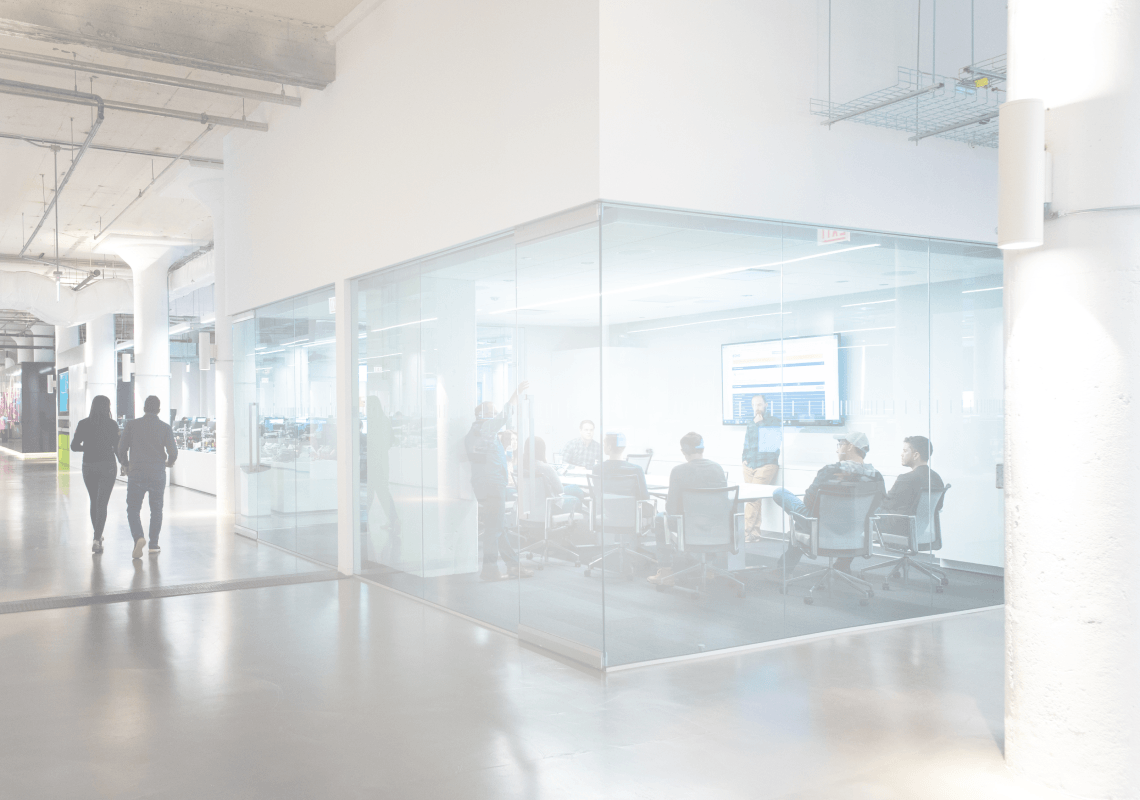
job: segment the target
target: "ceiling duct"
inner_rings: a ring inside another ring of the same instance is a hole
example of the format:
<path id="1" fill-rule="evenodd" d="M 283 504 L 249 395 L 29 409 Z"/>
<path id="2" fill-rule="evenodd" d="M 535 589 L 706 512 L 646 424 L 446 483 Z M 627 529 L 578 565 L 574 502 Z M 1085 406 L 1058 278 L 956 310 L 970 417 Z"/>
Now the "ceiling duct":
<path id="1" fill-rule="evenodd" d="M 101 280 L 78 292 L 63 292 L 57 300 L 55 281 L 49 277 L 29 272 L 0 272 L 0 308 L 28 312 L 49 325 L 70 326 L 85 323 L 105 314 L 129 314 L 133 312 L 132 288 L 129 282 L 117 279 Z"/>

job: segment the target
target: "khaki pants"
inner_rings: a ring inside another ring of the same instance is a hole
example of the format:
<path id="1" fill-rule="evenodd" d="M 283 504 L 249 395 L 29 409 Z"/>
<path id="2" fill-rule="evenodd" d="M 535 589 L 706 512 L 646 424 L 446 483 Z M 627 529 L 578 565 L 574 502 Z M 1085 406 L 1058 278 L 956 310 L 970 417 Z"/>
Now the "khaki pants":
<path id="1" fill-rule="evenodd" d="M 777 464 L 764 465 L 755 469 L 750 468 L 746 464 L 742 464 L 744 482 L 748 483 L 769 485 L 775 482 L 779 468 Z M 747 538 L 759 536 L 761 528 L 761 501 L 746 503 L 745 512 L 745 526 Z"/>

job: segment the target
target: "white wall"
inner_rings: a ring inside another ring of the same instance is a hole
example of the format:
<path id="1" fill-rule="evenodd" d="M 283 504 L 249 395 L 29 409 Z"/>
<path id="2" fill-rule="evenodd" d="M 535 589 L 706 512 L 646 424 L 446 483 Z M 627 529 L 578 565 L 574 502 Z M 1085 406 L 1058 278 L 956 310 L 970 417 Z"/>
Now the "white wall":
<path id="1" fill-rule="evenodd" d="M 225 140 L 228 310 L 240 311 L 435 250 L 598 198 L 598 6 L 585 0 L 490 0 L 476 4 L 450 0 L 388 0 L 337 43 L 337 80 L 322 92 L 305 92 L 303 107 L 262 109 L 271 129 L 268 133 L 233 132 Z"/>
<path id="2" fill-rule="evenodd" d="M 909 144 L 906 133 L 841 122 L 829 130 L 809 113 L 809 99 L 827 99 L 828 0 L 653 0 L 602 0 L 600 28 L 601 75 L 600 152 L 602 196 L 607 199 L 830 225 L 977 241 L 994 241 L 996 221 L 996 150 L 933 139 Z M 917 39 L 916 4 L 892 0 L 832 0 L 832 99 L 841 103 L 895 84 L 898 66 L 914 67 Z M 970 0 L 941 0 L 938 9 L 937 72 L 953 76 L 970 62 Z M 976 0 L 977 60 L 1005 52 L 1005 11 L 1003 2 Z M 922 70 L 930 71 L 932 1 L 923 2 Z"/>

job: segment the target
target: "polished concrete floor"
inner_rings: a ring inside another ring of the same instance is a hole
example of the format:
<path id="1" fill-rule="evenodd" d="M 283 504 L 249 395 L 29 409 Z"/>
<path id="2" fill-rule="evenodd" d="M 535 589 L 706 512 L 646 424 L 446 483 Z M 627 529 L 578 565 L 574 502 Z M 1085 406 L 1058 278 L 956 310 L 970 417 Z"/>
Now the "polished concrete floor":
<path id="1" fill-rule="evenodd" d="M 218 526 L 212 496 L 179 487 L 167 487 L 160 556 L 131 561 L 132 543 L 125 512 L 126 484 L 120 481 L 113 490 L 104 534 L 105 552 L 97 557 L 91 553 L 92 531 L 89 518 L 88 496 L 79 471 L 59 472 L 55 462 L 25 461 L 0 453 L 0 603 L 37 598 L 93 594 L 328 570 L 311 562 L 233 534 L 231 526 Z M 150 513 L 145 505 L 141 516 L 145 527 Z"/>
<path id="2" fill-rule="evenodd" d="M 1002 612 L 991 611 L 873 632 L 855 633 L 769 651 L 641 668 L 602 676 L 521 646 L 518 641 L 378 587 L 339 581 L 0 616 L 0 675 L 4 725 L 0 727 L 0 786 L 13 798 L 585 798 L 1040 798 L 1007 772 L 1002 759 Z"/>
<path id="3" fill-rule="evenodd" d="M 903 627 L 846 633 L 784 647 L 599 674 L 382 587 L 341 580 L 2 614 L 0 632 L 0 797 L 25 798 L 586 798 L 931 798 L 1046 798 L 1007 772 L 1003 760 L 1003 619 L 1001 609 L 917 622 Z M 214 530 L 203 496 L 171 492 L 171 525 L 162 556 L 132 568 L 120 513 L 113 530 L 122 541 L 97 560 L 88 552 L 83 488 L 61 485 L 52 466 L 2 462 L 0 585 L 5 593 L 90 590 L 100 560 L 106 586 L 138 573 L 155 580 L 216 578 L 238 568 L 266 568 L 258 552 L 287 555 Z M 320 569 L 298 559 L 281 568 Z"/>

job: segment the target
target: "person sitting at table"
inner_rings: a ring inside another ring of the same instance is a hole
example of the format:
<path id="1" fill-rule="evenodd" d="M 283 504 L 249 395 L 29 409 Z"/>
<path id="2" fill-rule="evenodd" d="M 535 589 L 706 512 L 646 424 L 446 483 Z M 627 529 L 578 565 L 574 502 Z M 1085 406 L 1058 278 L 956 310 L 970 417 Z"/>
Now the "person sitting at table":
<path id="1" fill-rule="evenodd" d="M 658 514 L 653 522 L 656 541 L 656 556 L 659 568 L 657 574 L 647 577 L 650 583 L 660 586 L 673 586 L 673 547 L 666 533 L 666 523 L 672 531 L 677 531 L 675 519 L 670 519 L 683 514 L 683 490 L 691 488 L 718 488 L 727 486 L 725 471 L 720 464 L 704 457 L 705 446 L 703 438 L 699 433 L 689 432 L 679 440 L 685 462 L 671 469 L 665 515 Z"/>
<path id="2" fill-rule="evenodd" d="M 602 453 L 602 447 L 594 440 L 595 424 L 590 420 L 582 420 L 579 429 L 579 435 L 564 445 L 561 452 L 562 459 L 565 464 L 592 469 L 601 461 Z"/>
<path id="3" fill-rule="evenodd" d="M 933 450 L 931 442 L 927 437 L 917 435 L 904 438 L 900 464 L 910 470 L 898 476 L 877 510 L 882 513 L 912 516 L 916 514 L 922 491 L 929 491 L 933 496 L 943 491 L 944 484 L 940 476 L 927 465 Z M 883 518 L 878 522 L 880 531 L 907 536 L 907 520 L 895 518 Z"/>
<path id="4" fill-rule="evenodd" d="M 836 434 L 838 461 L 820 468 L 812 483 L 806 491 L 802 501 L 793 493 L 782 487 L 775 489 L 773 499 L 783 510 L 812 518 L 818 514 L 820 488 L 827 483 L 878 482 L 881 491 L 885 490 L 885 483 L 882 475 L 865 458 L 870 449 L 869 440 L 863 432 L 851 431 L 841 434 Z M 805 552 L 793 541 L 778 561 L 773 574 L 790 575 Z M 836 558 L 835 568 L 850 574 L 851 557 Z M 797 519 L 795 523 L 796 529 L 802 533 L 809 533 L 808 524 Z"/>
<path id="5" fill-rule="evenodd" d="M 593 468 L 593 474 L 603 478 L 633 476 L 637 485 L 637 500 L 647 500 L 651 497 L 648 492 L 644 471 L 639 465 L 626 461 L 624 455 L 626 444 L 626 438 L 623 433 L 611 432 L 604 435 L 604 451 L 608 458 Z"/>
<path id="6" fill-rule="evenodd" d="M 554 468 L 546 460 L 545 443 L 542 438 L 535 437 L 533 441 L 528 439 L 521 455 L 518 482 L 523 513 L 531 520 L 540 520 L 545 518 L 547 499 L 557 498 L 554 507 L 554 513 L 576 513 L 581 506 L 581 500 L 566 491 Z M 532 446 L 534 455 L 534 478 L 532 483 L 531 476 L 530 454 Z"/>
<path id="7" fill-rule="evenodd" d="M 782 442 L 781 420 L 769 414 L 767 400 L 763 394 L 756 394 L 750 399 L 754 417 L 748 424 L 745 435 L 742 457 L 742 471 L 744 482 L 769 485 L 775 482 L 779 468 L 780 446 Z M 759 541 L 761 537 L 761 501 L 754 501 L 745 504 L 745 526 L 746 542 Z"/>

